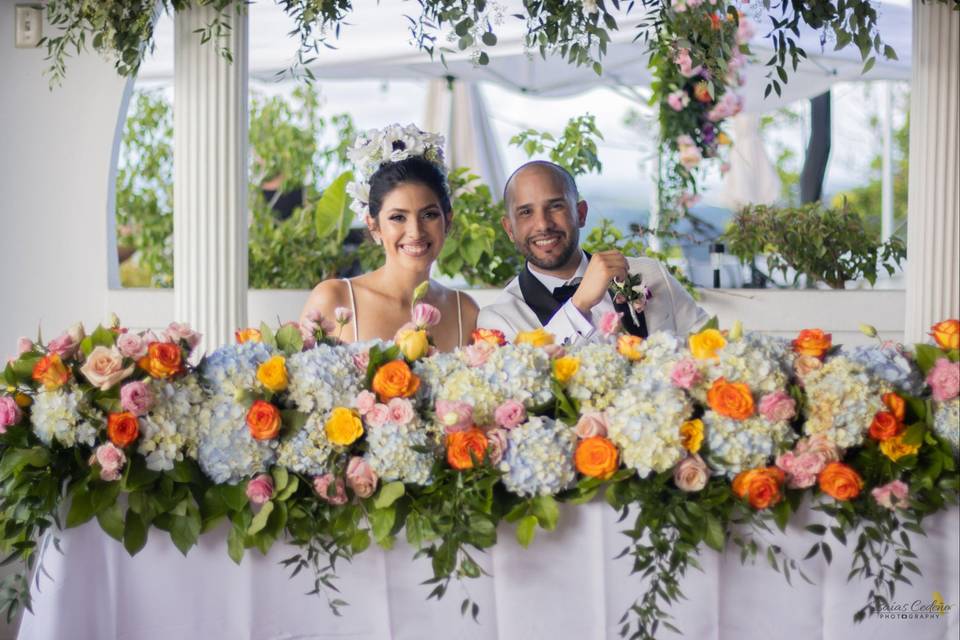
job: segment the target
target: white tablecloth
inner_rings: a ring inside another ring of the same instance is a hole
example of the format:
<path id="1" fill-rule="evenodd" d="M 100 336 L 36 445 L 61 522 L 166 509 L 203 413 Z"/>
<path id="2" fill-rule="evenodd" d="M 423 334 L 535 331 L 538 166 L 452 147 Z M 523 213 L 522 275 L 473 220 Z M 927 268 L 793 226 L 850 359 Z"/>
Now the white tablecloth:
<path id="1" fill-rule="evenodd" d="M 418 584 L 431 576 L 426 560 L 411 561 L 413 550 L 401 542 L 388 553 L 373 547 L 340 569 L 339 587 L 350 604 L 337 619 L 320 597 L 303 595 L 312 587 L 310 576 L 302 574 L 291 580 L 278 561 L 296 552 L 291 546 L 277 545 L 267 557 L 249 551 L 239 567 L 226 557 L 226 527 L 209 534 L 184 558 L 162 532 L 153 530 L 147 546 L 133 559 L 93 523 L 59 534 L 63 555 L 48 544 L 42 563 L 52 579 L 42 576 L 31 614 L 25 613 L 19 636 L 22 640 L 165 640 L 187 638 L 260 639 L 427 639 L 431 638 L 536 640 L 617 638 L 620 616 L 639 593 L 641 580 L 629 575 L 630 559 L 613 560 L 627 540 L 613 510 L 600 502 L 563 508 L 557 532 L 539 532 L 530 550 L 517 545 L 511 528 L 501 527 L 499 544 L 482 559 L 491 576 L 452 587 L 443 601 L 424 600 L 430 588 Z M 955 508 L 925 522 L 929 537 L 912 536 L 923 577 L 897 589 L 898 602 L 930 601 L 937 590 L 953 611 L 938 619 L 870 620 L 854 626 L 851 614 L 863 604 L 867 583 L 846 583 L 850 553 L 833 541 L 834 561 L 828 567 L 820 557 L 803 564 L 815 587 L 795 576 L 792 588 L 760 558 L 755 565 L 741 566 L 735 548 L 722 555 L 707 550 L 700 557 L 705 573 L 691 570 L 682 584 L 688 599 L 672 607 L 676 623 L 690 639 L 783 638 L 841 640 L 855 638 L 928 640 L 957 637 L 960 630 L 960 511 Z M 795 524 L 775 541 L 799 561 L 816 538 Z M 459 614 L 464 587 L 481 606 L 479 625 Z M 808 512 L 799 515 L 807 522 L 814 516 Z M 680 637 L 664 630 L 664 637 Z"/>

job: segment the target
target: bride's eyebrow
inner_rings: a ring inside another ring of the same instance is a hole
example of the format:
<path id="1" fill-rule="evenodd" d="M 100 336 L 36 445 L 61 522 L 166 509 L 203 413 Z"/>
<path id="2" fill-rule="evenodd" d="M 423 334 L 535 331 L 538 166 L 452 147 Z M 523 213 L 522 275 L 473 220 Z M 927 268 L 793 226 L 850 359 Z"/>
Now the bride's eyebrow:
<path id="1" fill-rule="evenodd" d="M 419 213 L 428 212 L 426 211 L 440 209 L 439 205 L 435 203 L 423 207 L 419 211 Z M 388 213 L 409 213 L 409 210 L 403 208 L 395 207 L 388 210 Z"/>

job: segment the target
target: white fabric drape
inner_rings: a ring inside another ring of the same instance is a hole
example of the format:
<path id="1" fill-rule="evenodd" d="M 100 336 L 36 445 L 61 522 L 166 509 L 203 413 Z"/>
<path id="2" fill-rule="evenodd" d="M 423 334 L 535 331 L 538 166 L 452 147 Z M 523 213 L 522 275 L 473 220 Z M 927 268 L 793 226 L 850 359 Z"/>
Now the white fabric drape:
<path id="1" fill-rule="evenodd" d="M 733 142 L 729 157 L 729 170 L 725 176 L 723 197 L 724 205 L 735 210 L 748 204 L 773 204 L 778 198 L 780 191 L 780 181 L 775 169 L 768 156 L 759 131 L 759 115 L 742 113 L 732 119 L 733 125 L 731 135 Z"/>
<path id="2" fill-rule="evenodd" d="M 303 594 L 312 588 L 312 579 L 303 573 L 291 580 L 277 561 L 295 554 L 295 548 L 277 544 L 267 558 L 250 551 L 238 567 L 227 558 L 224 526 L 202 538 L 200 545 L 183 558 L 163 532 L 153 530 L 146 548 L 133 558 L 92 523 L 60 534 L 64 556 L 49 546 L 41 560 L 51 579 L 41 575 L 31 614 L 25 613 L 20 640 L 88 639 L 103 640 L 193 638 L 270 640 L 291 639 L 461 639 L 546 640 L 618 638 L 619 618 L 640 593 L 642 579 L 630 575 L 631 558 L 614 559 L 628 541 L 622 533 L 630 521 L 617 523 L 617 513 L 600 501 L 576 507 L 562 507 L 559 529 L 539 535 L 526 551 L 515 542 L 512 526 L 500 527 L 498 545 L 489 554 L 477 554 L 482 565 L 492 576 L 452 585 L 443 601 L 425 600 L 430 587 L 419 584 L 432 576 L 427 560 L 412 561 L 413 550 L 401 541 L 388 553 L 373 547 L 350 563 L 339 564 L 341 597 L 350 603 L 339 619 L 331 614 L 323 599 Z M 957 569 L 960 562 L 960 512 L 956 507 L 924 521 L 929 537 L 911 536 L 923 577 L 897 587 L 898 602 L 931 601 L 936 590 L 952 608 L 947 615 L 935 619 L 871 620 L 854 626 L 851 615 L 864 603 L 870 585 L 860 581 L 846 582 L 851 553 L 830 537 L 835 558 L 828 566 L 820 558 L 800 563 L 815 586 L 794 575 L 792 588 L 759 557 L 755 565 L 741 566 L 735 546 L 722 555 L 707 550 L 699 557 L 704 573 L 692 569 L 681 583 L 687 598 L 670 609 L 686 637 L 699 640 L 798 639 L 931 640 L 957 636 L 960 626 Z M 817 537 L 802 528 L 820 516 L 806 509 L 786 531 L 769 537 L 799 562 Z M 466 591 L 481 607 L 479 624 L 460 616 L 460 604 Z"/>

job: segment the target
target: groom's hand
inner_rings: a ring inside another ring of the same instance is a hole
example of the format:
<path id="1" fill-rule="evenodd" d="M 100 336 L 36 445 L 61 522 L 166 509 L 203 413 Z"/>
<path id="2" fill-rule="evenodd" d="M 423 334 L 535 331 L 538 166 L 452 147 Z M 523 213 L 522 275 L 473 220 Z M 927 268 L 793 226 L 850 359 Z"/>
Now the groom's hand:
<path id="1" fill-rule="evenodd" d="M 607 293 L 610 283 L 615 279 L 626 279 L 628 272 L 628 265 L 627 260 L 620 251 L 610 250 L 593 254 L 587 268 L 582 281 L 571 299 L 572 303 L 586 318 L 590 319 L 592 308 L 602 300 Z"/>

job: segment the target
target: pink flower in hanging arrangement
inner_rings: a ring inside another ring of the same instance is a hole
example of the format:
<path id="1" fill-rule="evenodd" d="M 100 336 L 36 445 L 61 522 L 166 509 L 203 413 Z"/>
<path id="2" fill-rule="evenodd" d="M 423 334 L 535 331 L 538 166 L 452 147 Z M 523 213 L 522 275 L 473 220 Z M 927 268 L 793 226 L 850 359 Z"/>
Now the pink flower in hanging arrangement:
<path id="1" fill-rule="evenodd" d="M 685 77 L 688 78 L 698 75 L 703 68 L 699 65 L 694 67 L 692 63 L 692 59 L 688 48 L 680 48 L 674 58 L 674 62 L 678 65 L 680 74 Z"/>
<path id="2" fill-rule="evenodd" d="M 690 102 L 690 98 L 686 91 L 678 90 L 667 95 L 667 103 L 673 110 L 678 112 L 683 110 Z"/>

